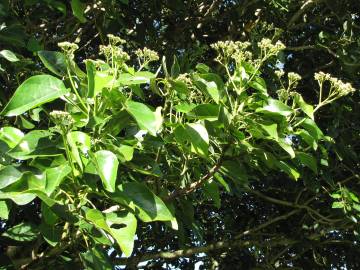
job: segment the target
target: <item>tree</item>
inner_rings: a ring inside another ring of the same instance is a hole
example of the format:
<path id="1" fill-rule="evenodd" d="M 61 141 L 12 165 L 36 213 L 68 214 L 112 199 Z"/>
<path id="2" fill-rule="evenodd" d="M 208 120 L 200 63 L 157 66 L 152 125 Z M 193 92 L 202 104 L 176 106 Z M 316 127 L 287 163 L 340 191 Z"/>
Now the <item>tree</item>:
<path id="1" fill-rule="evenodd" d="M 0 15 L 4 22 L 0 30 L 2 81 L 0 147 L 0 197 L 2 265 L 4 269 L 81 268 L 95 269 L 134 268 L 157 269 L 162 268 L 193 269 L 195 264 L 204 269 L 265 269 L 282 268 L 317 269 L 358 268 L 359 170 L 358 92 L 359 58 L 359 4 L 355 1 L 300 1 L 283 0 L 261 1 L 159 1 L 43 1 L 0 1 Z"/>

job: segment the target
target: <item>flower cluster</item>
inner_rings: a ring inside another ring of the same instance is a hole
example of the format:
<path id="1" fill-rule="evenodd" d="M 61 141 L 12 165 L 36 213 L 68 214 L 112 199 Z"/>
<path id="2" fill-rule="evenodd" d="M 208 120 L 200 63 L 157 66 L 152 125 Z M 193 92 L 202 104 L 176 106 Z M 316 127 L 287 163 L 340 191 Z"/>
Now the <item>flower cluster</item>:
<path id="1" fill-rule="evenodd" d="M 154 51 L 145 47 L 145 48 L 141 50 L 141 49 L 136 50 L 135 53 L 139 59 L 141 59 L 143 63 L 148 63 L 159 60 L 159 56 L 158 56 L 157 52 Z"/>
<path id="2" fill-rule="evenodd" d="M 293 72 L 289 72 L 288 74 L 288 78 L 290 82 L 296 82 L 301 80 L 301 76 L 298 74 Z"/>
<path id="3" fill-rule="evenodd" d="M 73 59 L 74 58 L 74 54 L 77 49 L 79 49 L 78 45 L 74 43 L 66 42 L 61 42 L 57 44 L 62 50 L 66 56 L 67 56 L 71 59 Z"/>
<path id="4" fill-rule="evenodd" d="M 72 126 L 75 122 L 71 115 L 68 112 L 55 110 L 51 112 L 50 111 L 50 116 L 55 125 L 65 129 L 66 130 L 70 130 Z"/>
<path id="5" fill-rule="evenodd" d="M 276 69 L 275 74 L 280 80 L 282 76 L 283 77 L 285 73 L 284 70 L 277 70 Z"/>
<path id="6" fill-rule="evenodd" d="M 114 46 L 119 45 L 125 44 L 127 42 L 119 37 L 112 34 L 108 34 L 107 36 L 109 40 L 109 43 Z"/>
<path id="7" fill-rule="evenodd" d="M 246 52 L 246 49 L 251 45 L 249 42 L 231 41 L 220 41 L 210 45 L 210 46 L 218 52 L 218 60 L 233 58 L 236 60 L 240 58 L 242 59 L 245 58 L 251 58 L 251 54 L 250 52 Z"/>
<path id="8" fill-rule="evenodd" d="M 258 46 L 265 55 L 270 56 L 275 55 L 282 50 L 286 49 L 285 48 L 285 45 L 280 41 L 278 41 L 274 44 L 273 45 L 270 39 L 263 38 L 259 43 L 258 41 Z"/>
<path id="9" fill-rule="evenodd" d="M 104 55 L 107 61 L 107 62 L 118 63 L 122 64 L 130 59 L 130 56 L 120 47 L 117 45 L 121 45 L 125 43 L 125 40 L 124 40 L 119 37 L 118 37 L 111 34 L 107 35 L 109 39 L 109 45 L 105 46 L 100 44 L 99 48 L 100 54 Z"/>
<path id="10" fill-rule="evenodd" d="M 354 92 L 355 90 L 350 83 L 345 83 L 339 79 L 336 78 L 331 76 L 330 74 L 322 72 L 318 72 L 320 73 L 315 73 L 314 77 L 318 82 L 321 88 L 322 88 L 323 83 L 327 80 L 330 84 L 329 98 L 334 99 L 336 99 Z"/>

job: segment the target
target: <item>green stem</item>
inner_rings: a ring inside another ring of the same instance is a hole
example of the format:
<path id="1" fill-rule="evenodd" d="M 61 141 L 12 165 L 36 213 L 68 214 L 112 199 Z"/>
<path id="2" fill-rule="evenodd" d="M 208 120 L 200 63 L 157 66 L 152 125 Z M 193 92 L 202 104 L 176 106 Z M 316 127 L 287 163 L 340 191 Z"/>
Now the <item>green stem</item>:
<path id="1" fill-rule="evenodd" d="M 68 62 L 67 69 L 67 73 L 72 87 L 76 96 L 85 110 L 86 111 L 82 111 L 86 114 L 88 113 L 88 109 L 86 105 L 84 103 L 77 90 L 76 89 L 74 82 L 71 75 L 69 67 L 69 63 Z"/>

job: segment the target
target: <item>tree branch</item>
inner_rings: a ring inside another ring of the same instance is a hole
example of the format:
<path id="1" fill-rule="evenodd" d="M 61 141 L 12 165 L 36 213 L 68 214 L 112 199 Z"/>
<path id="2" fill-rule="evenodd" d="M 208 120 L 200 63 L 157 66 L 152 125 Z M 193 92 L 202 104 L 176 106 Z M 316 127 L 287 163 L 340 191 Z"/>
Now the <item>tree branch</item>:
<path id="1" fill-rule="evenodd" d="M 207 174 L 203 176 L 200 180 L 197 181 L 192 183 L 186 187 L 181 189 L 176 190 L 167 197 L 163 199 L 165 200 L 163 201 L 170 201 L 176 198 L 177 197 L 188 194 L 192 192 L 201 186 L 206 182 L 211 179 L 216 172 L 221 168 L 222 160 L 222 158 L 220 158 L 218 162 L 211 168 Z"/>
<path id="2" fill-rule="evenodd" d="M 291 18 L 288 23 L 287 27 L 290 28 L 299 18 L 304 12 L 312 6 L 317 4 L 323 1 L 324 0 L 307 0 L 300 8 Z"/>
<path id="3" fill-rule="evenodd" d="M 187 248 L 189 249 L 182 249 L 174 251 L 166 252 L 153 253 L 149 253 L 142 255 L 137 256 L 130 258 L 115 258 L 113 262 L 117 265 L 123 265 L 131 263 L 129 262 L 134 262 L 138 263 L 154 259 L 174 259 L 182 257 L 189 257 L 195 254 L 201 253 L 205 253 L 213 250 L 226 249 L 234 247 L 248 246 L 252 243 L 249 241 L 220 241 L 206 246 Z"/>

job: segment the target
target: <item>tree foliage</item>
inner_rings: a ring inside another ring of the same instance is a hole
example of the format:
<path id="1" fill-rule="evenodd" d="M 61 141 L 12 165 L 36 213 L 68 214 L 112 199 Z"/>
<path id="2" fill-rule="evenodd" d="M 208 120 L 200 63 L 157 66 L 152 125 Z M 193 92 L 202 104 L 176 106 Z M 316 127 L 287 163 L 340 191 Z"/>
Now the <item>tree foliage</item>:
<path id="1" fill-rule="evenodd" d="M 3 22 L 0 27 L 0 81 L 0 208 L 1 268 L 6 269 L 67 269 L 162 268 L 193 269 L 195 264 L 204 269 L 359 269 L 358 253 L 360 208 L 359 195 L 359 93 L 359 46 L 360 8 L 357 1 L 303 1 L 283 0 L 261 1 L 112 1 L 1 0 L 0 15 Z"/>

